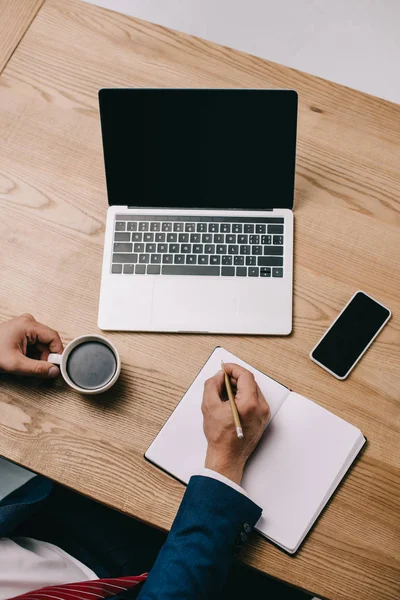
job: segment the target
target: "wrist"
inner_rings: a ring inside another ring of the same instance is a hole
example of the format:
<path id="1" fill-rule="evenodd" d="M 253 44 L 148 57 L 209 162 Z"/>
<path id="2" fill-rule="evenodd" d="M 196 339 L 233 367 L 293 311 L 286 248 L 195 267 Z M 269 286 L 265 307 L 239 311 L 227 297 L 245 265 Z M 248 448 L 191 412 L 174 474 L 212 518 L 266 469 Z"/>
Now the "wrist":
<path id="1" fill-rule="evenodd" d="M 240 485 L 242 478 L 245 464 L 240 460 L 234 457 L 226 456 L 209 448 L 207 450 L 205 462 L 205 467 L 218 473 L 224 476 L 236 484 Z"/>

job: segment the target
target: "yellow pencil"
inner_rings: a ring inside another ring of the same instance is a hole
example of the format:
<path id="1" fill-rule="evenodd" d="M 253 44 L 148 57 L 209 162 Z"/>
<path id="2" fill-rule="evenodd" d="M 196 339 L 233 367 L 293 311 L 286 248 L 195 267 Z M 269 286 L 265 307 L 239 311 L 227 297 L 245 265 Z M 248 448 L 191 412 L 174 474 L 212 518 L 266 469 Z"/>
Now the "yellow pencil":
<path id="1" fill-rule="evenodd" d="M 224 364 L 221 360 L 221 367 L 224 373 L 225 386 L 227 391 L 228 398 L 231 408 L 234 422 L 236 429 L 237 436 L 240 440 L 244 437 L 241 423 L 239 415 L 233 393 L 231 385 L 230 379 L 224 368 Z"/>

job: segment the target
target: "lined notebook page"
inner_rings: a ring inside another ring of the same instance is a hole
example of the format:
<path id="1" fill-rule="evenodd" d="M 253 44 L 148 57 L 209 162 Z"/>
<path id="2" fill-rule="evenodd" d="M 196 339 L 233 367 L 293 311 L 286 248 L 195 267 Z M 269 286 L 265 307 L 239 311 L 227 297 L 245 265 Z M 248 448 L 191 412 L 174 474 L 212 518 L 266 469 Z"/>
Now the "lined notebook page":
<path id="1" fill-rule="evenodd" d="M 206 451 L 206 439 L 203 432 L 203 417 L 201 411 L 201 405 L 205 380 L 217 373 L 221 368 L 221 360 L 226 363 L 233 362 L 253 372 L 260 389 L 269 403 L 271 410 L 271 418 L 274 417 L 290 392 L 287 388 L 257 370 L 223 348 L 216 348 L 211 356 L 166 423 L 145 454 L 146 458 L 153 462 L 183 482 L 188 483 L 190 476 L 203 467 Z"/>
<path id="2" fill-rule="evenodd" d="M 242 484 L 251 498 L 263 508 L 263 515 L 255 528 L 289 551 L 295 551 L 332 492 L 362 445 L 363 436 L 357 428 L 301 395 L 291 392 L 269 426 L 253 456 L 247 464 Z"/>

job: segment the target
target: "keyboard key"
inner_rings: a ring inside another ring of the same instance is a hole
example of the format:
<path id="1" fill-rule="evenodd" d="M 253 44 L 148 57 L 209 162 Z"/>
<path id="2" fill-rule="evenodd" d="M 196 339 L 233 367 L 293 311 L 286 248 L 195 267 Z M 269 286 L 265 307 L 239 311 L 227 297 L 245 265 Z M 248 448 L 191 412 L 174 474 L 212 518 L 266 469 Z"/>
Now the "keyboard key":
<path id="1" fill-rule="evenodd" d="M 137 254 L 131 254 L 125 253 L 127 254 L 113 254 L 112 261 L 114 263 L 122 263 L 126 264 L 128 263 L 132 264 L 137 262 Z"/>
<path id="2" fill-rule="evenodd" d="M 265 245 L 266 244 L 271 244 L 272 242 L 272 236 L 270 235 L 264 235 L 262 236 L 261 237 L 261 244 Z"/>
<path id="3" fill-rule="evenodd" d="M 232 233 L 242 233 L 242 224 L 232 224 Z"/>
<path id="4" fill-rule="evenodd" d="M 263 247 L 261 246 L 252 246 L 252 254 L 258 256 L 258 255 L 262 255 L 262 251 Z"/>
<path id="5" fill-rule="evenodd" d="M 112 274 L 121 274 L 122 272 L 122 264 L 113 264 L 112 267 L 112 271 L 111 269 Z"/>
<path id="6" fill-rule="evenodd" d="M 248 244 L 248 237 L 250 237 L 246 234 L 242 234 L 244 235 L 238 235 L 237 242 L 240 244 Z"/>
<path id="7" fill-rule="evenodd" d="M 139 232 L 135 233 L 132 233 L 132 242 L 141 242 L 143 234 Z"/>
<path id="8" fill-rule="evenodd" d="M 228 248 L 228 254 L 238 254 L 239 250 L 239 246 L 237 245 L 229 245 Z"/>
<path id="9" fill-rule="evenodd" d="M 244 227 L 244 233 L 254 233 L 254 225 L 252 224 L 245 224 Z"/>
<path id="10" fill-rule="evenodd" d="M 161 227 L 161 223 L 159 222 L 151 222 L 150 227 L 150 231 L 152 232 L 156 232 L 160 231 Z"/>
<path id="11" fill-rule="evenodd" d="M 197 232 L 201 232 L 200 233 L 208 231 L 207 230 L 207 223 L 198 223 L 197 226 Z"/>
<path id="12" fill-rule="evenodd" d="M 284 241 L 284 239 L 282 235 L 274 235 L 273 238 L 273 244 L 276 245 L 283 245 Z"/>
<path id="13" fill-rule="evenodd" d="M 160 254 L 152 254 L 151 257 L 151 263 L 154 264 L 160 264 L 161 262 L 162 255 Z"/>
<path id="14" fill-rule="evenodd" d="M 255 245 L 260 243 L 260 236 L 258 235 L 250 235 L 249 238 L 249 244 L 251 245 Z"/>
<path id="15" fill-rule="evenodd" d="M 132 264 L 125 264 L 123 267 L 123 273 L 126 274 L 133 274 L 134 272 L 134 265 Z"/>
<path id="16" fill-rule="evenodd" d="M 178 241 L 181 243 L 185 243 L 189 242 L 189 234 L 187 233 L 180 233 L 178 237 Z"/>
<path id="17" fill-rule="evenodd" d="M 115 252 L 132 252 L 133 243 L 114 243 L 113 250 Z"/>
<path id="18" fill-rule="evenodd" d="M 224 235 L 222 234 L 214 234 L 214 237 L 213 242 L 216 244 L 220 244 L 224 243 Z"/>
<path id="19" fill-rule="evenodd" d="M 146 242 L 153 242 L 154 240 L 154 233 L 150 232 L 148 233 L 144 233 L 143 236 L 143 241 Z"/>
<path id="20" fill-rule="evenodd" d="M 220 226 L 220 232 L 223 233 L 230 233 L 231 229 L 231 228 L 230 224 L 226 223 L 222 223 Z"/>
<path id="21" fill-rule="evenodd" d="M 214 233 L 218 233 L 219 231 L 219 224 L 217 223 L 209 223 L 208 227 L 208 231 Z"/>
<path id="22" fill-rule="evenodd" d="M 198 233 L 192 233 L 190 236 L 190 242 L 192 243 L 196 243 L 196 244 L 201 242 L 201 235 Z"/>
<path id="23" fill-rule="evenodd" d="M 271 268 L 267 267 L 261 267 L 260 270 L 260 276 L 263 277 L 271 277 Z"/>
<path id="24" fill-rule="evenodd" d="M 246 277 L 247 275 L 247 268 L 245 267 L 237 267 L 236 270 L 236 276 L 242 277 Z"/>
<path id="25" fill-rule="evenodd" d="M 165 264 L 169 264 L 173 263 L 173 255 L 171 254 L 163 254 L 162 258 L 162 262 Z"/>
<path id="26" fill-rule="evenodd" d="M 172 223 L 170 222 L 164 222 L 163 224 L 162 222 L 162 226 L 161 230 L 164 232 L 171 232 L 172 230 Z"/>
<path id="27" fill-rule="evenodd" d="M 241 245 L 240 248 L 240 254 L 243 255 L 250 255 L 251 251 L 251 247 L 248 245 Z"/>
<path id="28" fill-rule="evenodd" d="M 178 237 L 176 233 L 168 233 L 167 236 L 167 242 L 172 243 L 176 243 Z"/>
<path id="29" fill-rule="evenodd" d="M 178 245 L 180 244 L 169 244 L 169 253 L 179 253 L 180 246 Z"/>
<path id="30" fill-rule="evenodd" d="M 265 234 L 266 232 L 266 225 L 264 224 L 257 224 L 256 227 L 256 233 L 259 234 Z"/>
<path id="31" fill-rule="evenodd" d="M 263 257 L 258 257 L 258 266 L 283 266 L 283 257 L 275 256 L 261 256 Z"/>
<path id="32" fill-rule="evenodd" d="M 202 236 L 202 240 L 201 238 L 202 243 L 211 244 L 213 241 L 213 235 L 209 233 L 203 233 Z M 124 234 L 119 234 L 122 235 Z M 223 237 L 222 235 L 221 237 Z"/>
<path id="33" fill-rule="evenodd" d="M 114 236 L 114 241 L 117 242 L 129 242 L 131 234 L 129 233 L 124 233 L 120 232 L 122 233 L 115 233 Z"/>
<path id="34" fill-rule="evenodd" d="M 149 230 L 149 223 L 147 222 L 141 222 L 140 221 L 138 230 L 144 232 Z"/>
<path id="35" fill-rule="evenodd" d="M 216 253 L 219 254 L 225 254 L 227 251 L 227 246 L 225 245 L 217 245 L 216 248 Z"/>
<path id="36" fill-rule="evenodd" d="M 173 228 L 174 232 L 183 232 L 184 230 L 184 224 L 181 222 L 176 222 L 175 224 L 174 222 Z"/>
<path id="37" fill-rule="evenodd" d="M 191 252 L 191 245 L 189 244 L 182 244 L 181 247 L 181 252 L 186 254 Z"/>
<path id="38" fill-rule="evenodd" d="M 144 264 L 145 262 L 145 264 L 149 263 L 149 254 L 140 254 L 139 257 L 139 263 Z"/>
<path id="39" fill-rule="evenodd" d="M 115 225 L 115 231 L 118 232 L 125 231 L 126 229 L 126 223 L 124 222 L 116 222 Z"/>
<path id="40" fill-rule="evenodd" d="M 268 225 L 268 233 L 271 234 L 282 234 L 284 233 L 284 229 L 283 225 Z"/>
<path id="41" fill-rule="evenodd" d="M 174 264 L 184 264 L 185 260 L 185 255 L 181 254 L 176 254 L 174 257 Z"/>
<path id="42" fill-rule="evenodd" d="M 244 256 L 234 256 L 234 265 L 244 265 Z"/>
<path id="43" fill-rule="evenodd" d="M 160 253 L 167 253 L 168 251 L 168 245 L 165 243 L 161 243 L 157 245 L 157 252 Z"/>
<path id="44" fill-rule="evenodd" d="M 195 223 L 185 223 L 185 232 L 195 232 Z"/>
<path id="45" fill-rule="evenodd" d="M 207 244 L 204 246 L 204 250 L 205 254 L 214 254 L 215 252 L 215 245 L 211 244 Z"/>
<path id="46" fill-rule="evenodd" d="M 283 250 L 284 250 L 283 246 L 275 246 L 271 245 L 273 246 L 264 246 L 264 255 L 278 255 L 282 256 L 283 254 Z"/>
<path id="47" fill-rule="evenodd" d="M 234 234 L 228 234 L 230 235 L 226 235 L 225 243 L 226 242 L 228 244 L 236 244 L 236 235 Z"/>
<path id="48" fill-rule="evenodd" d="M 254 256 L 247 256 L 246 259 L 246 265 L 248 266 L 252 266 L 257 264 L 257 258 Z"/>
<path id="49" fill-rule="evenodd" d="M 131 231 L 136 232 L 137 230 L 137 222 L 128 222 L 127 225 L 127 231 Z"/>
<path id="50" fill-rule="evenodd" d="M 198 257 L 198 264 L 205 265 L 203 264 L 208 264 L 208 255 L 201 255 L 199 256 Z"/>
<path id="51" fill-rule="evenodd" d="M 259 277 L 259 268 L 257 267 L 249 267 L 248 272 L 248 276 L 251 277 Z"/>
<path id="52" fill-rule="evenodd" d="M 160 265 L 148 265 L 147 268 L 147 274 L 160 274 L 161 269 Z"/>
<path id="53" fill-rule="evenodd" d="M 221 275 L 224 276 L 234 276 L 235 274 L 235 268 L 233 267 L 222 267 L 221 270 Z"/>
<path id="54" fill-rule="evenodd" d="M 145 274 L 146 270 L 146 266 L 145 265 L 137 264 L 135 267 L 135 274 Z"/>
<path id="55" fill-rule="evenodd" d="M 222 265 L 232 265 L 232 256 L 223 256 L 222 259 Z"/>
<path id="56" fill-rule="evenodd" d="M 139 252 L 144 252 L 144 247 L 146 246 L 142 243 L 135 243 L 134 246 L 134 252 L 141 253 Z"/>
<path id="57" fill-rule="evenodd" d="M 210 264 L 215 265 L 219 265 L 221 260 L 221 257 L 218 255 L 213 255 L 215 256 L 210 256 Z"/>
<path id="58" fill-rule="evenodd" d="M 196 264 L 197 260 L 197 255 L 189 254 L 187 255 L 186 256 L 186 264 Z"/>
<path id="59" fill-rule="evenodd" d="M 203 252 L 203 248 L 205 247 L 201 244 L 194 244 L 193 247 L 193 253 L 198 254 L 204 253 Z"/>
<path id="60" fill-rule="evenodd" d="M 283 277 L 283 269 L 281 268 L 273 268 L 272 271 L 272 276 L 275 277 Z"/>
<path id="61" fill-rule="evenodd" d="M 156 233 L 155 236 L 155 242 L 165 242 L 166 238 L 166 234 L 164 233 Z"/>
<path id="62" fill-rule="evenodd" d="M 208 266 L 188 265 L 164 265 L 162 268 L 162 275 L 188 275 L 215 276 L 219 276 L 220 272 L 220 267 L 207 265 Z"/>

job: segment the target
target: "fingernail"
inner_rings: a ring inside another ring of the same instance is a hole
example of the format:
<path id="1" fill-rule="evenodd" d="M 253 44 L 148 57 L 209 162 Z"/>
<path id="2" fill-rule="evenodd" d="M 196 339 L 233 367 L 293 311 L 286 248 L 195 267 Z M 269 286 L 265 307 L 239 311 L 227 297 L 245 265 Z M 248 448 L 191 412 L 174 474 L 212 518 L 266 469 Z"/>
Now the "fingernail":
<path id="1" fill-rule="evenodd" d="M 49 369 L 48 373 L 48 377 L 51 378 L 55 378 L 57 377 L 59 373 L 59 369 L 57 367 L 53 366 Z"/>

